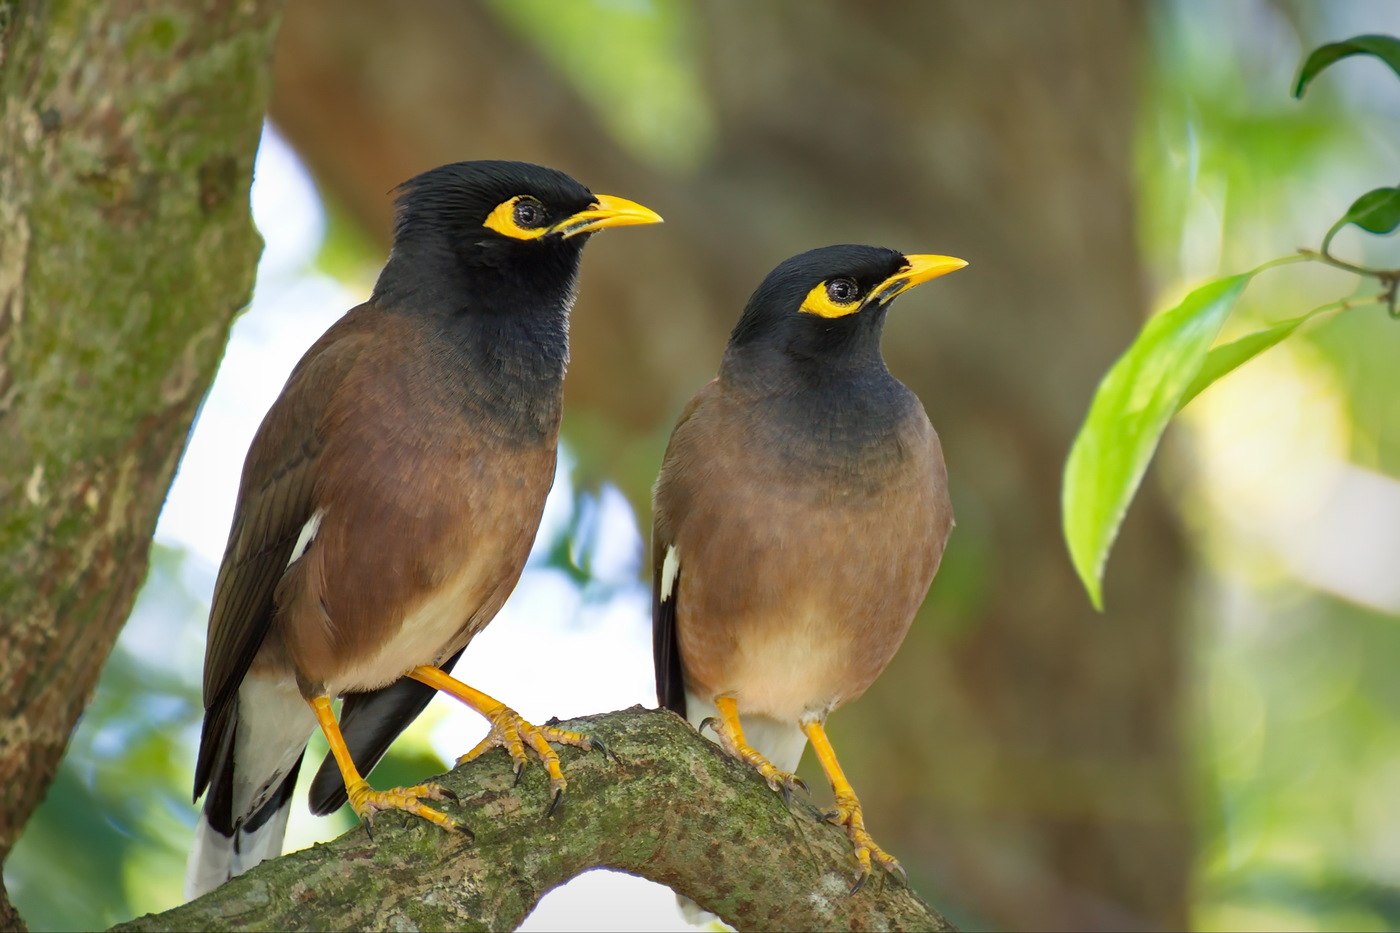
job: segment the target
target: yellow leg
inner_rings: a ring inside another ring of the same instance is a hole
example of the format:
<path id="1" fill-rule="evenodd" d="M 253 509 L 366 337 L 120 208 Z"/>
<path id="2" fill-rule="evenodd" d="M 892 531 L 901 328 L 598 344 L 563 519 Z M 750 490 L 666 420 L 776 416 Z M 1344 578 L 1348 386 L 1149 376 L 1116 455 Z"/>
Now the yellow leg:
<path id="1" fill-rule="evenodd" d="M 557 753 L 550 743 L 574 746 L 587 750 L 597 748 L 606 755 L 606 750 L 602 743 L 578 733 L 553 727 L 533 725 L 499 701 L 434 667 L 420 666 L 411 670 L 408 676 L 454 697 L 481 714 L 491 722 L 491 730 L 479 744 L 458 759 L 457 764 L 468 762 L 497 747 L 505 748 L 514 762 L 514 771 L 518 781 L 528 757 L 526 747 L 535 754 L 545 766 L 550 778 L 552 797 L 547 815 L 552 813 L 567 785 Z"/>
<path id="2" fill-rule="evenodd" d="M 747 743 L 739 716 L 737 699 L 729 696 L 719 696 L 714 701 L 719 715 L 719 719 L 712 718 L 701 724 L 702 730 L 706 723 L 712 725 L 721 745 L 730 754 L 756 769 L 772 789 L 783 793 L 785 798 L 790 797 L 794 787 L 800 787 L 805 791 L 806 785 L 796 775 L 780 770 L 765 756 Z"/>
<path id="3" fill-rule="evenodd" d="M 835 797 L 836 809 L 827 816 L 831 822 L 845 826 L 854 848 L 855 856 L 860 865 L 860 874 L 852 890 L 853 894 L 864 885 L 872 871 L 872 859 L 889 871 L 894 872 L 907 879 L 901 864 L 877 845 L 865 827 L 862 807 L 844 773 L 820 720 L 800 724 L 811 744 L 831 785 Z"/>
<path id="4" fill-rule="evenodd" d="M 385 791 L 374 791 L 358 772 L 335 717 L 330 698 L 326 696 L 319 696 L 309 700 L 341 772 L 352 808 L 368 828 L 376 812 L 391 809 L 404 810 L 449 830 L 465 830 L 450 817 L 419 802 L 419 798 L 438 800 L 455 799 L 455 795 L 445 789 L 432 784 L 424 784 Z"/>

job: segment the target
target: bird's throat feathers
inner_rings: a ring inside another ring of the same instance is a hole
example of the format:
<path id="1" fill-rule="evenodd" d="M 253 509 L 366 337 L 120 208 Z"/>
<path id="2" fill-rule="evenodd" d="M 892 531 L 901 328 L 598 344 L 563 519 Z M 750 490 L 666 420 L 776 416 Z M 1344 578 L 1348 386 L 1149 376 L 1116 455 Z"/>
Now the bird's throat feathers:
<path id="1" fill-rule="evenodd" d="M 528 444 L 555 436 L 561 418 L 563 382 L 568 360 L 568 310 L 560 309 L 556 315 L 512 315 L 495 313 L 460 315 L 440 321 L 441 332 L 472 377 L 469 384 L 473 393 L 462 400 L 484 423 L 490 423 L 505 437 Z"/>
<path id="2" fill-rule="evenodd" d="M 374 301 L 383 312 L 415 318 L 433 334 L 434 352 L 442 355 L 449 371 L 460 371 L 461 379 L 442 389 L 456 399 L 455 404 L 473 413 L 475 423 L 515 442 L 531 443 L 552 438 L 557 431 L 562 405 L 562 387 L 569 354 L 568 316 L 573 302 L 578 264 L 576 249 L 572 261 L 544 266 L 535 277 L 516 276 L 511 268 L 465 266 L 459 259 L 424 276 L 404 277 L 391 259 L 376 287 Z M 425 269 L 421 253 L 410 268 Z"/>
<path id="3" fill-rule="evenodd" d="M 720 371 L 722 388 L 750 413 L 754 444 L 764 446 L 784 461 L 784 469 L 801 472 L 810 470 L 833 476 L 859 477 L 878 463 L 901 460 L 907 452 L 908 430 L 928 422 L 918 397 L 891 374 L 878 356 L 855 365 L 849 360 L 823 367 L 809 357 L 796 359 L 771 349 L 756 358 L 752 353 L 734 354 L 732 346 Z"/>

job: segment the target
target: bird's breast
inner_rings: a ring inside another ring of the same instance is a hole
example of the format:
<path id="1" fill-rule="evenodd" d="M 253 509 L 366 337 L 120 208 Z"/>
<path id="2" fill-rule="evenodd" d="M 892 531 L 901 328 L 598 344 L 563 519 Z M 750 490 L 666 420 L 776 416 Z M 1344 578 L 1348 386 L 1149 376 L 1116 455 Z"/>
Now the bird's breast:
<path id="1" fill-rule="evenodd" d="M 879 431 L 839 431 L 825 442 L 811 420 L 693 417 L 672 445 L 672 466 L 658 486 L 658 502 L 677 552 L 677 627 L 687 684 L 701 692 L 734 693 L 743 708 L 784 720 L 829 710 L 863 693 L 897 651 L 936 571 L 952 523 L 946 476 L 937 437 L 921 411 Z"/>
<path id="2" fill-rule="evenodd" d="M 418 665 L 435 665 L 455 652 L 457 639 L 469 617 L 485 602 L 485 590 L 490 590 L 491 572 L 489 555 L 481 551 L 468 551 L 462 554 L 459 569 L 439 586 L 421 594 L 407 608 L 399 625 L 385 625 L 382 638 L 372 650 L 349 664 L 327 691 L 332 695 L 378 689 L 400 679 L 408 669 Z"/>

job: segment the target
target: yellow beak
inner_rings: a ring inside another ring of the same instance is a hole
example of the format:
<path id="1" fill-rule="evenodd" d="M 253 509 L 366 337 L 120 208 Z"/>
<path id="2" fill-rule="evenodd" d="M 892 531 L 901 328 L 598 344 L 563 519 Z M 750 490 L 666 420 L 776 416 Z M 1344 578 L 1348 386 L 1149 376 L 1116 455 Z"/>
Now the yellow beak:
<path id="1" fill-rule="evenodd" d="M 606 195 L 598 195 L 595 199 L 596 206 L 577 213 L 554 225 L 549 232 L 559 234 L 566 239 L 573 236 L 609 227 L 662 223 L 663 219 L 659 214 L 633 201 Z"/>
<path id="2" fill-rule="evenodd" d="M 871 303 L 882 304 L 891 300 L 898 295 L 916 286 L 966 267 L 968 263 L 964 260 L 949 256 L 930 254 L 906 255 L 906 266 L 897 273 L 878 285 L 872 292 Z"/>

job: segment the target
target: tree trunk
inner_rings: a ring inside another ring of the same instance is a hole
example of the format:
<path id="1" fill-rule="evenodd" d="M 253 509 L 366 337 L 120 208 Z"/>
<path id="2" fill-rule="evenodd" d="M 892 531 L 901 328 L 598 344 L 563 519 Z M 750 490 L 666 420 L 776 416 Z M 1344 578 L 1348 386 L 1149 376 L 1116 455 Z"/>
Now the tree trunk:
<path id="1" fill-rule="evenodd" d="M 714 370 L 726 335 L 750 290 L 778 260 L 807 247 L 852 240 L 964 256 L 971 268 L 905 300 L 890 322 L 887 350 L 894 372 L 919 392 L 945 441 L 959 523 L 926 613 L 893 665 L 862 702 L 833 716 L 832 730 L 877 838 L 906 861 L 918 889 L 949 891 L 948 905 L 991 926 L 1057 928 L 1183 927 L 1191 851 L 1184 747 L 1178 723 L 1183 628 L 1179 595 L 1188 570 L 1164 499 L 1148 487 L 1135 506 L 1109 573 L 1109 618 L 1094 618 L 1066 560 L 1058 523 L 1059 469 L 1097 377 L 1130 339 L 1145 312 L 1133 221 L 1132 157 L 1142 25 L 1140 11 L 1127 3 L 749 3 L 742 0 L 666 5 L 700 49 L 715 135 L 698 169 L 669 169 L 639 160 L 600 130 L 597 116 L 529 42 L 494 18 L 489 5 L 433 0 L 398 6 L 379 0 L 305 0 L 289 9 L 277 56 L 273 116 L 310 165 L 332 201 L 383 241 L 390 227 L 389 187 L 432 164 L 472 157 L 521 157 L 568 169 L 596 190 L 639 199 L 668 218 L 655 235 L 602 239 L 589 250 L 575 323 L 565 431 L 587 475 L 616 478 L 647 517 L 646 496 L 671 422 L 683 402 Z M 587 36 L 586 49 L 613 55 L 603 31 Z"/>
<path id="2" fill-rule="evenodd" d="M 192 4 L 185 0 L 114 0 L 106 3 L 0 2 L 0 308 L 0 685 L 0 855 L 3 860 L 46 789 L 143 578 L 154 526 L 196 409 L 214 373 L 232 319 L 248 298 L 261 245 L 248 211 L 248 189 L 269 83 L 267 66 L 280 5 L 272 0 Z"/>
<path id="3" fill-rule="evenodd" d="M 563 750 L 570 786 L 554 817 L 543 819 L 549 792 L 543 769 L 531 764 L 517 788 L 508 755 L 494 753 L 458 769 L 439 782 L 461 798 L 446 809 L 467 819 L 476 836 L 452 835 L 414 817 L 387 814 L 376 822 L 372 836 L 356 828 L 335 841 L 268 862 L 190 904 L 119 926 L 122 931 L 271 929 L 514 930 L 548 890 L 589 869 L 608 866 L 672 886 L 742 930 L 953 930 L 952 926 L 899 881 L 886 877 L 874 878 L 858 893 L 850 894 L 856 864 L 845 831 L 826 823 L 806 802 L 785 803 L 752 770 L 723 754 L 672 713 L 636 708 L 573 721 L 565 725 L 604 739 L 615 757 Z"/>

